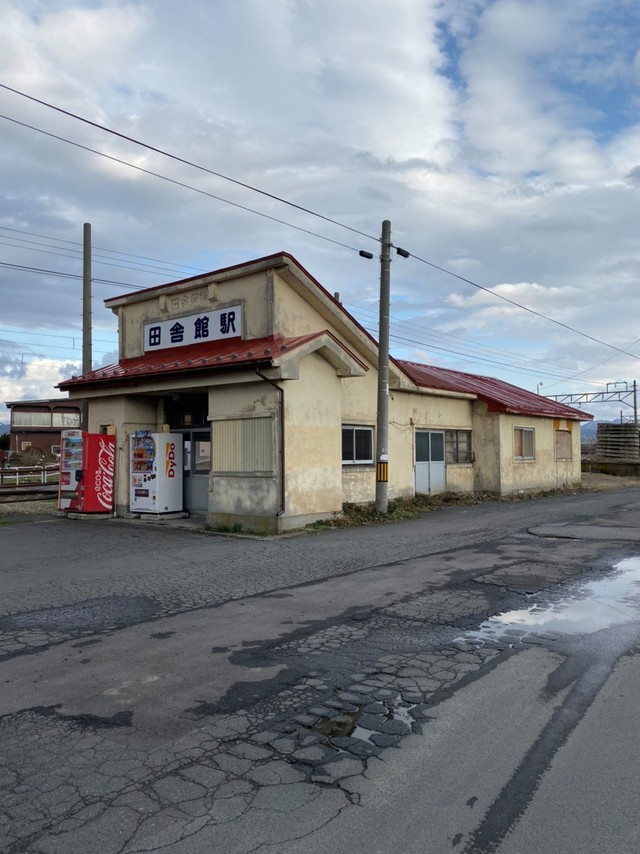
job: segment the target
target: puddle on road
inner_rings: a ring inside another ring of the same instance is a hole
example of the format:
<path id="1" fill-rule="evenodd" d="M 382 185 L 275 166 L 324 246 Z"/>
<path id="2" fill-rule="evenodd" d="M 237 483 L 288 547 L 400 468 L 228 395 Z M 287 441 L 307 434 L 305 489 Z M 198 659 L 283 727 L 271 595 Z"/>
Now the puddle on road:
<path id="1" fill-rule="evenodd" d="M 640 558 L 634 557 L 623 560 L 615 565 L 613 573 L 604 578 L 580 583 L 565 597 L 551 604 L 535 604 L 525 609 L 509 611 L 495 616 L 481 624 L 478 629 L 465 634 L 465 639 L 475 638 L 486 640 L 512 632 L 523 636 L 530 632 L 590 633 L 640 618 Z"/>
<path id="2" fill-rule="evenodd" d="M 466 632 L 456 639 L 472 646 L 482 646 L 496 640 L 500 645 L 524 642 L 538 642 L 546 638 L 553 639 L 556 633 L 587 634 L 616 625 L 640 619 L 640 556 L 623 560 L 616 564 L 610 573 L 592 580 L 583 580 L 562 588 L 562 592 L 552 602 L 550 593 L 530 597 L 531 607 L 503 612 L 483 622 L 477 629 Z M 338 710 L 334 717 L 321 717 L 311 729 L 329 740 L 327 746 L 340 752 L 343 747 L 332 744 L 332 740 L 348 737 L 375 745 L 381 745 L 379 738 L 385 737 L 381 719 L 396 724 L 396 728 L 389 731 L 396 739 L 413 730 L 416 720 L 411 713 L 416 704 L 403 701 L 401 694 L 373 700 L 363 707 Z M 377 717 L 380 729 L 368 729 L 374 725 Z M 368 705 L 381 707 L 370 711 Z"/>

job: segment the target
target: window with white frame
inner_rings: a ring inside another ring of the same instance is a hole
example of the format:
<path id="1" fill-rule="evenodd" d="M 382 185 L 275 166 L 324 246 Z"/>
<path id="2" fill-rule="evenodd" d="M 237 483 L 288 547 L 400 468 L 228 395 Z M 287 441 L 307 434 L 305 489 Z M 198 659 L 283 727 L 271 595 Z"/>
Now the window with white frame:
<path id="1" fill-rule="evenodd" d="M 342 428 L 342 461 L 343 465 L 354 465 L 369 464 L 373 463 L 373 428 L 367 426 L 345 425 Z"/>
<path id="2" fill-rule="evenodd" d="M 450 464 L 471 463 L 472 459 L 471 436 L 471 431 L 465 430 L 449 430 L 445 432 L 445 455 L 446 463 Z"/>
<path id="3" fill-rule="evenodd" d="M 51 427 L 51 413 L 48 411 L 13 410 L 11 419 L 13 427 Z"/>
<path id="4" fill-rule="evenodd" d="M 80 425 L 80 413 L 77 411 L 63 411 L 61 410 L 52 412 L 52 423 L 54 427 L 73 428 L 78 428 Z"/>
<path id="5" fill-rule="evenodd" d="M 514 458 L 517 460 L 535 460 L 535 432 L 534 428 L 515 427 L 514 430 Z"/>

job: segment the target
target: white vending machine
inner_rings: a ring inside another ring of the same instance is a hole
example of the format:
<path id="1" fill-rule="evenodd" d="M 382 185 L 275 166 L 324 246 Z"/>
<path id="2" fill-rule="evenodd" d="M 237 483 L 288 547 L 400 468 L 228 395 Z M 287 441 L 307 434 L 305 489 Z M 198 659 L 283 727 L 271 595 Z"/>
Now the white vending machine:
<path id="1" fill-rule="evenodd" d="M 130 435 L 130 511 L 157 514 L 183 511 L 183 475 L 182 470 L 183 438 L 181 434 L 163 433 L 154 433 L 146 431 L 138 431 Z"/>

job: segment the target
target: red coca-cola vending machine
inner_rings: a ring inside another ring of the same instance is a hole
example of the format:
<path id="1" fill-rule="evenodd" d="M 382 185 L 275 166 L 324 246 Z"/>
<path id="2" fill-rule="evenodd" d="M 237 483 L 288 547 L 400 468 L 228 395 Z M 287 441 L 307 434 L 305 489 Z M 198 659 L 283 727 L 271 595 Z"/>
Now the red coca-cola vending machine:
<path id="1" fill-rule="evenodd" d="M 58 509 L 86 513 L 103 513 L 112 511 L 114 498 L 115 448 L 115 436 L 104 434 L 93 434 L 78 430 L 63 430 L 61 434 L 60 465 L 60 474 L 58 500 Z"/>

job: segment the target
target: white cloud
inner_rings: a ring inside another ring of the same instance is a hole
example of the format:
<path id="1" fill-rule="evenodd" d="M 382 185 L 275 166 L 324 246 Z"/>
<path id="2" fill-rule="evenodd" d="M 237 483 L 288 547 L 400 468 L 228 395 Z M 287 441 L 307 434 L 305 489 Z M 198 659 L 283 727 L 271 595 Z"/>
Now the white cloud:
<path id="1" fill-rule="evenodd" d="M 79 372 L 79 365 L 65 361 L 47 358 L 35 357 L 24 363 L 23 367 L 18 376 L 9 377 L 0 369 L 0 398 L 1 402 L 28 399 L 44 399 L 67 396 L 54 387 L 59 383 L 70 377 L 70 371 Z M 6 364 L 0 364 L 0 367 L 6 367 Z"/>
<path id="2" fill-rule="evenodd" d="M 0 81 L 377 236 L 383 219 L 392 219 L 394 241 L 415 254 L 611 343 L 633 341 L 640 304 L 640 243 L 635 226 L 640 175 L 637 75 L 640 12 L 633 3 L 573 0 L 569 5 L 545 0 L 374 0 L 270 0 L 184 0 L 180 4 L 115 0 L 5 0 Z M 352 304 L 375 305 L 378 267 L 334 245 L 5 121 L 2 125 L 0 225 L 30 234 L 0 231 L 4 262 L 52 270 L 49 274 L 0 269 L 4 325 L 13 329 L 80 334 L 80 283 L 52 273 L 81 273 L 80 258 L 63 257 L 82 240 L 82 222 L 92 222 L 94 245 L 188 265 L 172 274 L 104 266 L 96 251 L 93 276 L 134 285 L 149 285 L 283 249 L 292 252 L 324 284 Z M 516 380 L 535 388 L 537 364 L 568 375 L 612 356 L 610 350 L 501 303 L 417 260 L 396 261 L 392 268 L 394 299 L 402 318 L 474 339 L 457 366 L 472 370 L 481 345 L 503 347 L 531 367 Z M 175 163 L 0 89 L 1 113 L 357 248 L 377 249 L 371 241 L 214 177 Z M 112 350 L 116 322 L 100 301 L 125 289 L 94 282 L 94 337 L 106 338 L 96 362 Z M 614 353 L 599 378 L 634 375 L 638 361 Z M 401 355 L 432 351 L 428 334 L 415 331 Z M 58 351 L 32 347 L 34 369 L 46 374 L 46 357 Z M 504 357 L 480 372 L 509 374 L 510 360 Z M 37 234 L 77 243 L 43 247 Z M 452 339 L 450 350 L 463 352 L 460 341 Z M 19 390 L 34 397 L 33 385 Z"/>

